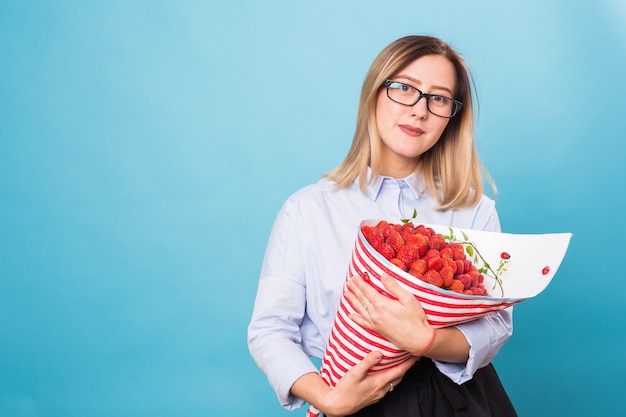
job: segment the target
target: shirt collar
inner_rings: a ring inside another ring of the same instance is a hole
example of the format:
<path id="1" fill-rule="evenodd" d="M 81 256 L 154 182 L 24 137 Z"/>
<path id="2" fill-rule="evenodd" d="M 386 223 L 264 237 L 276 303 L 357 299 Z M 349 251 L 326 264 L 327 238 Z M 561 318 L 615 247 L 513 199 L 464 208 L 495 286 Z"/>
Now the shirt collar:
<path id="1" fill-rule="evenodd" d="M 424 193 L 424 188 L 421 181 L 421 177 L 413 173 L 404 178 L 398 179 L 387 176 L 379 175 L 370 182 L 372 174 L 371 168 L 368 165 L 367 170 L 366 193 L 372 201 L 376 201 L 380 193 L 384 183 L 390 181 L 399 184 L 404 182 L 409 190 L 413 193 L 414 198 L 418 198 Z M 359 178 L 357 177 L 354 181 L 358 184 Z"/>

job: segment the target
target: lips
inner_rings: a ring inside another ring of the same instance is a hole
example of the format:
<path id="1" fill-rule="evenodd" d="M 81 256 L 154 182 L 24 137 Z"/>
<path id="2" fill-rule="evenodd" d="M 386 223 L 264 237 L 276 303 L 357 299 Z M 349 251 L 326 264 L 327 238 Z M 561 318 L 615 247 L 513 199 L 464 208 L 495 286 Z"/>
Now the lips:
<path id="1" fill-rule="evenodd" d="M 408 125 L 399 125 L 399 128 L 406 134 L 413 137 L 418 137 L 424 134 L 425 133 L 422 129 Z"/>

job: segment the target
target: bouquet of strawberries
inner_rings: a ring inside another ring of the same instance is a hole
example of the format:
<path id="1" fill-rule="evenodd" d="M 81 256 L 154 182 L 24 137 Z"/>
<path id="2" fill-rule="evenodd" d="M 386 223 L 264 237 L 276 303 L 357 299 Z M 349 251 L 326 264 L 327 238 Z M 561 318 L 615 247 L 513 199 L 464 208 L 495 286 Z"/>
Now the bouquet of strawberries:
<path id="1" fill-rule="evenodd" d="M 361 276 L 382 294 L 387 294 L 380 279 L 383 274 L 388 274 L 420 301 L 431 326 L 441 328 L 477 319 L 501 310 L 539 294 L 550 282 L 565 255 L 571 237 L 571 233 L 531 235 L 511 234 L 459 229 L 438 225 L 418 224 L 408 221 L 393 223 L 383 220 L 368 220 L 361 222 L 346 277 Z M 384 357 L 370 372 L 375 372 L 392 367 L 408 359 L 412 354 L 398 348 L 379 334 L 355 323 L 349 316 L 357 311 L 342 294 L 320 370 L 321 377 L 331 388 L 349 370 L 373 350 L 380 350 Z M 320 412 L 312 406 L 307 411 L 307 417 L 318 416 Z"/>

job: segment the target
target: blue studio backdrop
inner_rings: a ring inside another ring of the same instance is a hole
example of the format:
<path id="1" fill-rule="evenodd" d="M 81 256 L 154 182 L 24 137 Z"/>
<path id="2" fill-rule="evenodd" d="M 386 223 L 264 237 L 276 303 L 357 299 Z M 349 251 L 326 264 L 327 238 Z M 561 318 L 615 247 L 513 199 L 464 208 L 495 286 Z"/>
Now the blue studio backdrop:
<path id="1" fill-rule="evenodd" d="M 266 241 L 276 213 L 288 195 L 335 167 L 345 156 L 351 141 L 361 83 L 372 60 L 387 43 L 407 34 L 427 34 L 442 37 L 459 50 L 470 65 L 477 87 L 480 109 L 476 133 L 480 154 L 500 189 L 496 200 L 504 231 L 516 233 L 573 232 L 570 248 L 555 279 L 541 295 L 516 307 L 514 335 L 496 359 L 496 367 L 521 416 L 616 416 L 626 414 L 623 377 L 626 372 L 626 331 L 622 264 L 626 254 L 621 234 L 626 230 L 624 109 L 626 61 L 626 3 L 620 0 L 443 1 L 214 1 L 20 1 L 0 0 L 0 417 L 251 416 L 304 415 L 285 412 L 247 352 L 246 333 Z"/>

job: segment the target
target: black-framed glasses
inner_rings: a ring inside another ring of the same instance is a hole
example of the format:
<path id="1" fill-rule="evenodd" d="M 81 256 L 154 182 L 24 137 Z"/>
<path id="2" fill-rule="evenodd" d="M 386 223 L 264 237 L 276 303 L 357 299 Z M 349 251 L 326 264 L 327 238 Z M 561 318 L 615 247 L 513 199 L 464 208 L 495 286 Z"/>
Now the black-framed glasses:
<path id="1" fill-rule="evenodd" d="M 414 106 L 423 96 L 426 100 L 426 107 L 429 112 L 439 117 L 450 118 L 454 117 L 462 107 L 462 102 L 442 95 L 424 93 L 418 89 L 408 84 L 389 79 L 384 82 L 386 89 L 388 98 L 397 103 L 408 106 Z"/>

